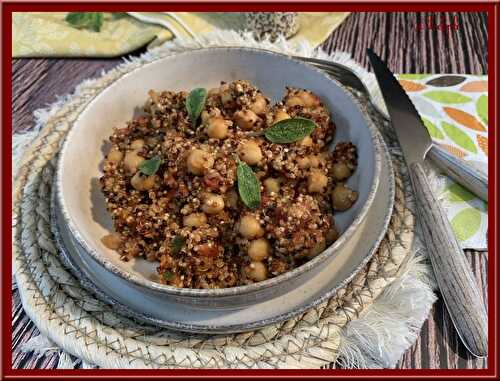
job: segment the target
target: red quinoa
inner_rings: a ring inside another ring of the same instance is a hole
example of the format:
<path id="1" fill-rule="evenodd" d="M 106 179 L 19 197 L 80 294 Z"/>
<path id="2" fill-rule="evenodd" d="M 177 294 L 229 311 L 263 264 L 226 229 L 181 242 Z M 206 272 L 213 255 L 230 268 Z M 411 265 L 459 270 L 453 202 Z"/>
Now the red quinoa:
<path id="1" fill-rule="evenodd" d="M 116 232 L 102 241 L 118 252 L 123 260 L 139 257 L 158 263 L 159 282 L 179 287 L 198 288 L 221 288 L 248 284 L 276 276 L 299 266 L 322 251 L 338 236 L 335 226 L 331 192 L 356 170 L 357 162 L 356 148 L 351 142 L 338 143 L 332 153 L 327 150 L 334 137 L 335 129 L 329 112 L 318 97 L 307 90 L 288 88 L 282 102 L 274 105 L 256 88 L 246 81 L 239 80 L 210 90 L 197 130 L 192 127 L 185 105 L 188 92 L 150 91 L 144 115 L 129 122 L 125 128 L 115 129 L 110 139 L 112 147 L 104 162 L 104 173 L 100 180 L 108 210 L 112 215 Z M 266 140 L 262 132 L 277 120 L 288 116 L 309 118 L 315 122 L 316 127 L 310 136 L 291 144 L 276 144 Z M 261 183 L 261 206 L 252 210 L 245 206 L 238 195 L 236 173 L 238 156 L 251 165 Z M 141 161 L 160 157 L 161 165 L 151 177 L 137 172 Z M 263 260 L 253 262 L 248 253 L 250 249 Z M 349 200 L 357 195 L 353 192 Z"/>

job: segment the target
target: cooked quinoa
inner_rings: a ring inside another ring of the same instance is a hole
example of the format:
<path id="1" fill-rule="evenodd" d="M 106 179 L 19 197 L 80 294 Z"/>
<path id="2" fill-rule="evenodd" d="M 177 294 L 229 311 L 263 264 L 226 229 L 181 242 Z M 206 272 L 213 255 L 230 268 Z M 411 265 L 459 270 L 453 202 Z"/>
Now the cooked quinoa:
<path id="1" fill-rule="evenodd" d="M 316 94 L 304 89 L 288 88 L 281 102 L 273 105 L 259 90 L 247 81 L 239 80 L 210 90 L 196 128 L 190 120 L 186 107 L 187 92 L 150 91 L 145 107 L 145 114 L 131 121 L 123 128 L 116 128 L 110 138 L 111 148 L 104 162 L 104 173 L 100 180 L 107 207 L 112 216 L 116 233 L 103 237 L 102 241 L 108 247 L 117 251 L 124 261 L 138 256 L 158 264 L 159 282 L 177 287 L 196 288 L 221 288 L 249 284 L 276 276 L 299 266 L 318 254 L 338 238 L 333 212 L 347 209 L 357 200 L 357 193 L 346 186 L 345 182 L 357 168 L 357 148 L 350 142 L 338 143 L 331 153 L 328 148 L 335 134 L 335 126 L 327 109 Z M 312 133 L 293 143 L 283 144 L 271 143 L 264 135 L 265 129 L 282 120 L 299 117 L 312 120 L 316 125 Z M 238 192 L 237 175 L 238 159 L 250 166 L 261 184 L 261 203 L 257 208 L 251 209 L 244 204 Z M 140 169 L 142 164 L 151 159 L 160 159 L 160 165 L 152 175 L 146 175 Z"/>

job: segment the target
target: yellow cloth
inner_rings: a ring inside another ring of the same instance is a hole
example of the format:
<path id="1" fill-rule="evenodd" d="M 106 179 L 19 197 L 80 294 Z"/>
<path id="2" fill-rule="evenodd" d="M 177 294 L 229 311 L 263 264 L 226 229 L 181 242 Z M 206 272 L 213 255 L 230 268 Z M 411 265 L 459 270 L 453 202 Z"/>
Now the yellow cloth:
<path id="1" fill-rule="evenodd" d="M 77 29 L 68 24 L 65 20 L 66 13 L 38 12 L 15 13 L 13 15 L 13 34 L 12 53 L 13 57 L 110 57 L 122 55 L 133 51 L 147 44 L 151 48 L 175 37 L 184 38 L 193 38 L 218 29 L 227 29 L 240 30 L 244 24 L 244 13 L 189 13 L 185 12 L 165 13 L 132 12 L 128 15 L 104 13 L 104 21 L 100 32 L 95 32 L 84 29 Z M 289 40 L 294 41 L 306 40 L 315 47 L 322 43 L 329 35 L 345 18 L 349 13 L 299 13 L 299 32 Z"/>

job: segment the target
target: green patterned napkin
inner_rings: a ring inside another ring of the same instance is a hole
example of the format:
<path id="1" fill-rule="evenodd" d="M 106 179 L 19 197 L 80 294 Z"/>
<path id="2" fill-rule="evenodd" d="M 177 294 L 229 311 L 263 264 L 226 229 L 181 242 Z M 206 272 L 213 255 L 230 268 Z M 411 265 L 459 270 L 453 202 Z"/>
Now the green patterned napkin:
<path id="1" fill-rule="evenodd" d="M 397 76 L 399 81 L 414 103 L 435 143 L 457 156 L 467 161 L 477 169 L 487 172 L 488 154 L 488 76 L 460 75 L 436 75 L 408 74 Z M 463 248 L 487 249 L 487 231 L 488 227 L 487 212 L 487 204 L 447 177 L 441 176 L 439 179 L 441 187 L 439 198 L 442 202 L 457 237 Z"/>

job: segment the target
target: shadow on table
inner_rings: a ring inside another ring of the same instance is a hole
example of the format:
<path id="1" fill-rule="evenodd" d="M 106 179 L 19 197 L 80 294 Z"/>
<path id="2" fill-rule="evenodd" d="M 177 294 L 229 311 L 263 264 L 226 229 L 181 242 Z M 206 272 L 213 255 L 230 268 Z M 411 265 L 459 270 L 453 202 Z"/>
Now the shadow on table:
<path id="1" fill-rule="evenodd" d="M 478 361 L 486 361 L 485 359 L 481 359 L 476 357 L 470 353 L 461 340 L 455 328 L 443 301 L 442 296 L 438 291 L 437 295 L 441 302 L 434 305 L 434 312 L 437 329 L 437 333 L 441 336 L 443 344 L 441 352 L 432 354 L 432 355 L 436 355 L 440 358 L 435 360 L 439 362 L 440 368 L 472 368 L 471 364 L 475 363 Z M 454 359 L 453 353 L 459 357 Z M 455 364 L 450 363 L 451 359 Z"/>

